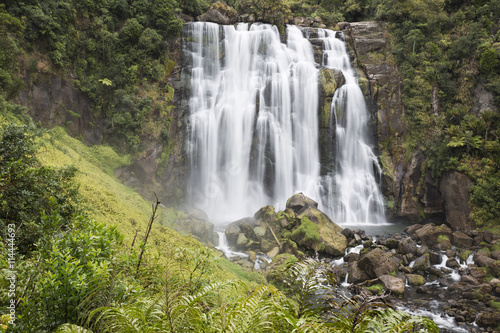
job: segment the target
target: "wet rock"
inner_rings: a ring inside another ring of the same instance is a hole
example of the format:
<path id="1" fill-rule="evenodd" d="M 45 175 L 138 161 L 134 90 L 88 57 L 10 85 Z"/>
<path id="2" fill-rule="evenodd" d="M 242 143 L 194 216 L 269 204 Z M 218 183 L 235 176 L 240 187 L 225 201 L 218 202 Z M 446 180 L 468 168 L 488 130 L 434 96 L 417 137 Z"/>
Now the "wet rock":
<path id="1" fill-rule="evenodd" d="M 265 253 L 266 253 L 272 250 L 277 244 L 273 241 L 267 239 L 263 239 L 261 242 L 261 251 Z"/>
<path id="2" fill-rule="evenodd" d="M 413 269 L 414 272 L 418 272 L 422 273 L 426 271 L 426 270 L 429 265 L 429 256 L 428 254 L 424 254 L 415 260 L 415 263 L 412 269 Z"/>
<path id="3" fill-rule="evenodd" d="M 398 251 L 402 254 L 411 254 L 415 255 L 417 251 L 417 244 L 409 237 L 405 239 L 400 243 L 399 242 Z"/>
<path id="4" fill-rule="evenodd" d="M 442 271 L 437 268 L 431 266 L 426 269 L 426 273 L 427 272 L 430 274 L 428 275 L 433 275 L 439 278 L 443 276 L 443 275 Z"/>
<path id="5" fill-rule="evenodd" d="M 397 269 L 399 265 L 399 260 L 390 253 L 389 252 L 385 252 L 378 248 L 377 248 L 362 256 L 358 265 L 366 274 L 372 278 L 380 277 L 382 275 L 386 275 L 390 273 L 394 273 Z"/>
<path id="6" fill-rule="evenodd" d="M 286 208 L 290 209 L 296 213 L 298 214 L 305 208 L 311 207 L 316 208 L 318 207 L 318 203 L 311 199 L 307 197 L 302 193 L 297 193 L 288 199 L 286 204 Z"/>
<path id="7" fill-rule="evenodd" d="M 233 246 L 235 245 L 239 235 L 242 231 L 240 227 L 240 225 L 245 224 L 251 224 L 255 223 L 255 219 L 250 217 L 251 218 L 244 218 L 229 224 L 225 231 L 225 232 L 227 239 L 229 245 Z"/>
<path id="8" fill-rule="evenodd" d="M 423 276 L 416 274 L 406 274 L 406 278 L 408 279 L 408 284 L 412 286 L 417 286 L 424 285 L 425 283 L 425 279 Z"/>
<path id="9" fill-rule="evenodd" d="M 385 290 L 388 290 L 393 294 L 397 296 L 403 296 L 405 291 L 405 282 L 400 278 L 394 276 L 388 275 L 382 275 L 378 277 L 380 281 Z"/>
<path id="10" fill-rule="evenodd" d="M 462 231 L 471 229 L 475 229 L 473 222 L 468 219 L 470 213 L 468 204 L 470 195 L 469 189 L 474 184 L 467 175 L 454 171 L 445 174 L 441 179 L 439 187 L 444 203 L 447 223 L 451 226 L 453 230 L 460 230 Z"/>
<path id="11" fill-rule="evenodd" d="M 344 257 L 344 261 L 349 263 L 354 261 L 358 261 L 360 257 L 360 254 L 358 253 L 354 253 L 352 252 L 350 253 Z"/>
<path id="12" fill-rule="evenodd" d="M 336 279 L 336 281 L 339 285 L 342 281 L 344 281 L 347 274 L 347 271 L 341 267 L 333 266 L 332 269 L 334 275 Z"/>
<path id="13" fill-rule="evenodd" d="M 248 251 L 249 258 L 248 259 L 251 263 L 255 264 L 256 259 L 257 257 L 256 258 L 256 253 L 253 251 Z"/>
<path id="14" fill-rule="evenodd" d="M 360 283 L 370 279 L 370 278 L 358 265 L 358 263 L 359 262 L 355 261 L 348 264 L 348 282 L 351 283 Z"/>
<path id="15" fill-rule="evenodd" d="M 442 261 L 441 253 L 440 255 L 439 253 L 430 251 L 429 254 L 430 263 L 433 265 L 437 265 L 441 263 Z"/>
<path id="16" fill-rule="evenodd" d="M 463 232 L 461 231 L 455 231 L 452 236 L 452 243 L 456 246 L 460 248 L 468 248 L 472 247 L 473 243 L 473 239 Z"/>
<path id="17" fill-rule="evenodd" d="M 460 266 L 460 265 L 455 258 L 449 258 L 446 262 L 446 267 L 448 267 L 454 269 L 459 268 Z"/>
<path id="18" fill-rule="evenodd" d="M 240 233 L 238 236 L 236 243 L 236 247 L 239 249 L 245 249 L 248 242 L 248 240 L 244 233 Z"/>
<path id="19" fill-rule="evenodd" d="M 466 283 L 475 285 L 479 285 L 479 281 L 475 278 L 469 275 L 462 275 L 461 277 L 461 281 Z"/>
<path id="20" fill-rule="evenodd" d="M 483 236 L 485 241 L 491 244 L 493 241 L 497 239 L 497 235 L 496 235 L 490 231 L 484 231 Z"/>
<path id="21" fill-rule="evenodd" d="M 481 267 L 487 267 L 494 264 L 495 260 L 485 255 L 476 255 L 474 258 L 474 262 Z"/>
<path id="22" fill-rule="evenodd" d="M 387 247 L 390 249 L 398 249 L 400 245 L 400 242 L 398 240 L 394 239 L 388 239 L 387 242 Z"/>

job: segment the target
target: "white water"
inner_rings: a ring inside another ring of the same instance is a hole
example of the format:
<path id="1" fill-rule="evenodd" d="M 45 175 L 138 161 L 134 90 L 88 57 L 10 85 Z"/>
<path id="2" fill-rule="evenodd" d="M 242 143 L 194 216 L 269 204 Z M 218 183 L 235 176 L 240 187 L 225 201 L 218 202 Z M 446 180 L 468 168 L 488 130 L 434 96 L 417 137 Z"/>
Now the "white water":
<path id="1" fill-rule="evenodd" d="M 318 35 L 323 41 L 323 66 L 341 70 L 345 78 L 345 84 L 335 92 L 331 108 L 332 115 L 336 120 L 336 139 L 338 159 L 338 163 L 336 175 L 332 175 L 329 184 L 329 194 L 326 199 L 330 208 L 329 214 L 341 225 L 355 225 L 382 224 L 386 223 L 384 209 L 384 198 L 379 188 L 382 172 L 377 159 L 370 146 L 369 136 L 367 132 L 369 118 L 366 103 L 348 56 L 344 42 L 336 38 L 334 31 L 318 29 Z M 377 170 L 377 176 L 373 170 Z"/>
<path id="2" fill-rule="evenodd" d="M 380 224 L 385 222 L 382 196 L 373 169 L 382 174 L 376 158 L 368 144 L 368 118 L 364 98 L 358 85 L 343 42 L 334 38 L 334 32 L 320 29 L 325 48 L 323 64 L 316 64 L 311 44 L 296 26 L 287 26 L 287 44 L 281 43 L 277 27 L 264 24 L 221 26 L 211 23 L 197 22 L 188 25 L 184 38 L 183 51 L 192 66 L 191 79 L 188 154 L 191 170 L 188 188 L 188 201 L 206 212 L 212 222 L 222 224 L 253 215 L 260 207 L 270 204 L 281 210 L 288 198 L 295 193 L 301 192 L 322 204 L 322 209 L 340 225 Z M 338 175 L 328 175 L 326 190 L 321 187 L 318 145 L 318 65 L 342 69 L 347 83 L 336 92 L 332 109 L 337 118 L 337 138 L 339 157 Z M 325 198 L 320 197 L 320 193 L 327 193 Z"/>
<path id="3" fill-rule="evenodd" d="M 259 208 L 267 204 L 284 205 L 287 198 L 297 192 L 301 192 L 318 201 L 319 156 L 317 139 L 318 77 L 311 45 L 302 35 L 299 29 L 293 26 L 287 28 L 288 41 L 286 45 L 281 43 L 277 27 L 255 23 L 249 29 L 247 24 L 239 24 L 237 30 L 232 26 L 221 26 L 211 23 L 198 22 L 189 25 L 187 38 L 191 41 L 184 51 L 192 57 L 191 95 L 189 103 L 190 111 L 189 159 L 191 166 L 189 193 L 191 203 L 204 210 L 213 222 L 226 222 L 253 215 Z"/>

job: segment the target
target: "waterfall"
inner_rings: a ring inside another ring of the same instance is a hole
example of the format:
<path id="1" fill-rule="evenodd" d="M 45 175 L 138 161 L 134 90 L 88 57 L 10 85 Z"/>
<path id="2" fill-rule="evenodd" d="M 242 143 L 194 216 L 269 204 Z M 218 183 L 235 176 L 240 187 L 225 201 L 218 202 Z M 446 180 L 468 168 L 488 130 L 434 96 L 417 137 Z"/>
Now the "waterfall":
<path id="1" fill-rule="evenodd" d="M 192 65 L 188 150 L 191 172 L 188 188 L 190 202 L 205 211 L 212 221 L 222 223 L 253 215 L 263 205 L 272 204 L 280 208 L 291 195 L 299 191 L 318 201 L 319 165 L 317 122 L 318 96 L 317 71 L 311 46 L 296 26 L 287 27 L 287 45 L 281 43 L 278 28 L 265 24 L 239 24 L 237 28 L 230 26 L 219 26 L 213 23 L 197 22 L 188 25 L 185 35 L 184 55 Z"/>
<path id="2" fill-rule="evenodd" d="M 334 31 L 318 29 L 324 45 L 323 64 L 316 64 L 311 44 L 296 26 L 288 26 L 286 31 L 287 41 L 283 44 L 277 27 L 265 24 L 239 24 L 235 27 L 203 22 L 187 24 L 184 32 L 183 53 L 191 72 L 187 150 L 191 173 L 188 185 L 188 201 L 206 212 L 212 222 L 222 224 L 252 215 L 262 206 L 270 204 L 282 210 L 288 197 L 299 191 L 319 202 L 322 208 L 339 224 L 379 223 L 384 221 L 383 198 L 379 190 L 374 168 L 381 174 L 376 158 L 369 146 L 367 133 L 368 117 L 365 102 L 342 41 L 334 38 Z M 320 65 L 342 70 L 347 82 L 337 91 L 332 104 L 332 111 L 337 120 L 338 165 L 336 174 L 329 175 L 326 187 L 320 176 L 318 140 L 318 69 Z"/>
<path id="3" fill-rule="evenodd" d="M 368 125 L 369 119 L 366 103 L 354 71 L 351 65 L 345 44 L 342 40 L 335 38 L 335 31 L 318 29 L 318 36 L 323 42 L 323 67 L 341 70 L 345 79 L 345 84 L 336 91 L 332 101 L 331 110 L 335 123 L 337 161 L 336 174 L 330 175 L 327 187 L 328 195 L 324 199 L 330 216 L 338 223 L 342 225 L 360 225 L 385 223 L 384 200 L 380 190 L 380 186 L 382 171 L 378 163 L 377 158 L 369 145 Z"/>

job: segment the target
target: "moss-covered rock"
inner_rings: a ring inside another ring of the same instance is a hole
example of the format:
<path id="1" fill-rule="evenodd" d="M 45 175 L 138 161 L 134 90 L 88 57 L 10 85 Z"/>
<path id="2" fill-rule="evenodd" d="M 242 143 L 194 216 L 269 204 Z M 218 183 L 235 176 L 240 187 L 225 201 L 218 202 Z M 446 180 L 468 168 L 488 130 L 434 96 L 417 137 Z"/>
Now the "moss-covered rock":
<path id="1" fill-rule="evenodd" d="M 410 286 L 418 286 L 426 284 L 424 283 L 426 282 L 424 277 L 420 275 L 416 274 L 406 274 L 406 277 Z"/>
<path id="2" fill-rule="evenodd" d="M 303 211 L 298 217 L 301 221 L 305 218 L 317 225 L 319 234 L 318 245 L 322 243 L 324 244 L 324 250 L 318 248 L 319 251 L 335 256 L 342 256 L 344 253 L 347 246 L 347 239 L 341 232 L 343 229 L 336 224 L 325 214 L 316 208 L 310 207 Z"/>

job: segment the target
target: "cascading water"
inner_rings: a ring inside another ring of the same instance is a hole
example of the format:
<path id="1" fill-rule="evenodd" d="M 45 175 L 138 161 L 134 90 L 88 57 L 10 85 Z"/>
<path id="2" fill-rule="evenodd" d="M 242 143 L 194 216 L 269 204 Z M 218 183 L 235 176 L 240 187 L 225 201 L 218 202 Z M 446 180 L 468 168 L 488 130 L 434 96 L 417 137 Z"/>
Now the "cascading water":
<path id="1" fill-rule="evenodd" d="M 332 116 L 336 121 L 335 128 L 336 138 L 337 166 L 336 175 L 331 175 L 327 186 L 329 195 L 323 199 L 329 209 L 328 213 L 338 223 L 342 225 L 354 225 L 381 224 L 385 223 L 384 199 L 379 188 L 381 171 L 377 158 L 369 146 L 368 123 L 369 119 L 365 100 L 350 62 L 344 41 L 335 38 L 335 31 L 318 29 L 318 37 L 323 40 L 323 66 L 342 71 L 346 83 L 335 92 L 332 102 L 331 110 Z"/>
<path id="2" fill-rule="evenodd" d="M 191 174 L 189 188 L 191 202 L 206 212 L 213 222 L 228 222 L 250 215 L 266 204 L 282 205 L 288 197 L 300 191 L 318 201 L 319 163 L 317 124 L 318 92 L 317 73 L 312 48 L 297 27 L 291 26 L 287 27 L 288 45 L 282 45 L 277 27 L 263 24 L 253 24 L 249 29 L 247 24 L 239 24 L 236 30 L 233 26 L 221 26 L 211 23 L 198 22 L 189 24 L 185 38 L 184 54 L 190 58 L 192 67 L 190 109 L 190 128 L 188 153 L 191 166 Z"/>
<path id="3" fill-rule="evenodd" d="M 379 190 L 373 168 L 378 168 L 377 160 L 369 146 L 366 133 L 368 118 L 364 98 L 358 85 L 343 42 L 334 38 L 334 31 L 318 30 L 324 45 L 323 66 L 342 70 L 346 83 L 337 91 L 332 104 L 332 112 L 337 116 L 338 175 L 329 175 L 326 188 L 321 188 L 318 142 L 318 71 L 311 45 L 296 26 L 287 26 L 287 45 L 281 43 L 278 28 L 264 24 L 240 24 L 236 26 L 219 26 L 212 23 L 199 22 L 189 24 L 184 33 L 183 52 L 191 67 L 191 84 L 188 153 L 191 169 L 190 182 L 188 186 L 189 201 L 206 212 L 213 222 L 226 223 L 252 214 L 267 203 L 281 209 L 287 198 L 299 191 L 321 203 L 322 208 L 340 224 L 384 223 L 383 198 Z M 319 193 L 326 193 L 326 198 L 321 198 Z"/>

